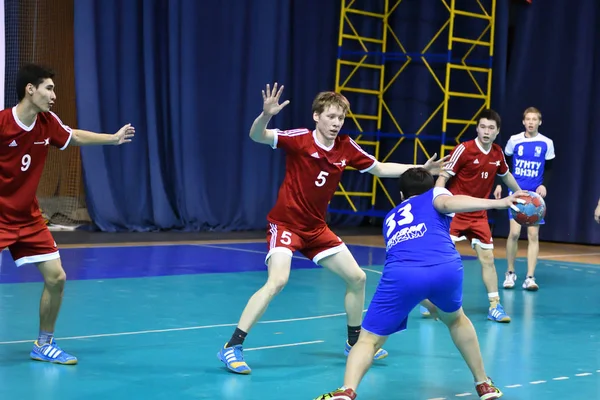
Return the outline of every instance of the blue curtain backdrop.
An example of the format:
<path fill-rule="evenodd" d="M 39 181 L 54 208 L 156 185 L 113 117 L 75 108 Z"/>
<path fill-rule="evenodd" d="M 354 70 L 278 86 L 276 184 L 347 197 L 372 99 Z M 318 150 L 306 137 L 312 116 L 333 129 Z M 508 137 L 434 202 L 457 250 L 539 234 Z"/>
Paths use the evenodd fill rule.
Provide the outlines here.
<path fill-rule="evenodd" d="M 315 126 L 310 113 L 312 99 L 318 91 L 332 89 L 339 14 L 338 3 L 315 0 L 296 2 L 268 0 L 250 2 L 234 0 L 153 0 L 137 1 L 105 0 L 81 0 L 75 2 L 75 50 L 78 121 L 80 128 L 111 133 L 130 121 L 138 131 L 134 143 L 120 147 L 82 148 L 89 212 L 97 226 L 104 231 L 141 231 L 162 229 L 191 230 L 236 230 L 265 228 L 267 213 L 274 203 L 283 174 L 283 153 L 252 142 L 247 134 L 253 120 L 262 110 L 261 91 L 266 83 L 279 82 L 286 86 L 284 97 L 292 103 L 274 119 L 271 127 Z"/>
<path fill-rule="evenodd" d="M 499 143 L 504 146 L 510 135 L 523 131 L 522 112 L 531 105 L 540 109 L 543 115 L 543 123 L 540 128 L 541 132 L 553 139 L 556 150 L 553 175 L 546 200 L 548 206 L 547 225 L 540 229 L 541 240 L 577 243 L 600 243 L 600 228 L 593 219 L 593 213 L 600 194 L 600 181 L 597 177 L 600 167 L 600 132 L 596 123 L 600 102 L 599 92 L 600 87 L 600 3 L 594 0 L 580 0 L 575 3 L 558 0 L 533 1 L 531 5 L 518 1 L 512 2 L 507 32 L 511 44 L 507 56 L 506 86 L 498 86 L 493 89 L 503 95 L 495 105 L 501 110 L 503 118 L 502 136 Z M 508 232 L 506 218 L 504 214 L 498 217 L 497 234 L 504 235 Z"/>
<path fill-rule="evenodd" d="M 76 85 L 79 127 L 112 133 L 125 123 L 132 122 L 138 131 L 135 142 L 125 147 L 84 148 L 82 152 L 89 211 L 98 228 L 107 231 L 264 229 L 266 212 L 273 206 L 283 174 L 283 153 L 251 142 L 246 134 L 253 120 L 261 110 L 261 90 L 266 83 L 276 81 L 286 84 L 285 97 L 292 102 L 270 125 L 286 128 L 314 125 L 309 110 L 315 93 L 334 88 L 340 1 L 334 0 L 277 1 L 273 0 L 240 1 L 150 0 L 140 1 L 82 0 L 75 2 Z M 595 27 L 600 21 L 600 9 L 594 0 L 581 0 L 576 8 L 560 0 L 534 1 L 532 6 L 520 1 L 498 1 L 494 59 L 493 106 L 501 112 L 505 121 L 499 141 L 502 146 L 510 134 L 521 131 L 521 112 L 529 105 L 539 106 L 545 116 L 541 131 L 554 139 L 557 150 L 554 179 L 548 190 L 548 225 L 541 230 L 542 239 L 570 242 L 600 242 L 599 230 L 592 220 L 593 207 L 600 194 L 600 183 L 593 177 L 600 164 L 593 151 L 600 143 L 592 121 L 599 104 L 593 93 L 600 85 L 600 33 Z M 438 104 L 439 90 L 424 66 L 415 61 L 404 73 L 387 99 L 393 110 L 402 116 L 404 131 L 414 133 Z M 430 8 L 421 1 L 404 0 L 396 17 L 397 32 L 408 52 L 420 52 L 447 17 L 444 7 Z M 433 69 L 443 78 L 444 39 L 429 49 Z M 345 184 L 349 189 L 370 190 L 370 179 L 346 173 Z M 413 145 L 405 145 L 392 156 L 391 161 L 412 162 Z M 504 214 L 497 214 L 495 234 L 505 235 L 508 227 Z M 459 23 L 460 34 L 468 38 L 482 28 Z M 367 111 L 373 105 L 351 98 L 354 110 Z M 433 121 L 425 134 L 440 136 L 439 120 Z M 361 219 L 336 216 L 333 222 L 355 224 Z M 382 140 L 382 154 L 393 145 L 396 139 Z M 466 102 L 453 105 L 455 110 L 470 112 Z M 429 150 L 439 149 L 439 140 L 426 143 Z M 390 71 L 403 60 L 387 60 Z M 468 78 L 458 77 L 453 84 L 466 84 Z M 464 138 L 474 138 L 475 132 L 471 129 Z M 395 182 L 387 182 L 394 196 Z M 391 130 L 389 120 L 382 130 Z M 372 81 L 365 75 L 365 85 Z"/>

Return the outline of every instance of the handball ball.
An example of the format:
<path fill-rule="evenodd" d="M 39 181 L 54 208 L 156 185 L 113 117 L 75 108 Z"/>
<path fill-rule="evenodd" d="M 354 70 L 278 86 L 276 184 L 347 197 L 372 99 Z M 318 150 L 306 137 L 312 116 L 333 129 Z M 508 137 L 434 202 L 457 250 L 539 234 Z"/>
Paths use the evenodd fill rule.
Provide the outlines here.
<path fill-rule="evenodd" d="M 510 211 L 514 220 L 521 225 L 528 226 L 538 225 L 545 216 L 546 212 L 546 204 L 542 197 L 536 193 L 531 191 L 527 191 L 528 195 L 519 196 L 520 199 L 524 200 L 524 203 L 517 203 L 514 205 L 518 208 L 518 212 L 511 208 Z"/>

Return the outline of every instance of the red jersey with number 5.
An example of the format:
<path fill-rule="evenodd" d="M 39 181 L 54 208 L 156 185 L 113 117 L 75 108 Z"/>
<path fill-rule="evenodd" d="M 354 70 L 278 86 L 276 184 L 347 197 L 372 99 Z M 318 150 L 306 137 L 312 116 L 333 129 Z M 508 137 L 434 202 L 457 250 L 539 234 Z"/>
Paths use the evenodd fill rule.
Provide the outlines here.
<path fill-rule="evenodd" d="M 36 119 L 30 127 L 25 125 L 17 118 L 16 107 L 0 111 L 0 225 L 9 225 L 13 227 L 29 223 L 41 215 L 36 197 L 36 193 L 44 167 L 50 144 L 65 150 L 71 138 L 72 129 L 64 125 L 58 117 L 52 112 L 43 112 L 38 114 Z"/>
<path fill-rule="evenodd" d="M 477 140 L 472 140 L 461 143 L 452 150 L 448 164 L 443 169 L 452 176 L 447 185 L 447 189 L 454 195 L 466 195 L 485 199 L 489 198 L 494 186 L 496 175 L 503 176 L 507 174 L 509 170 L 504 154 L 500 146 L 494 143 L 490 149 L 486 151 L 482 148 Z M 486 211 L 476 211 L 478 212 L 460 213 L 464 216 L 484 217 L 487 215 Z"/>
<path fill-rule="evenodd" d="M 285 131 L 277 131 L 272 148 L 282 148 L 286 153 L 286 171 L 284 180 L 280 188 L 277 201 L 267 218 L 269 222 L 281 225 L 304 232 L 310 232 L 326 225 L 325 219 L 328 205 L 332 198 L 341 179 L 342 173 L 346 167 L 351 166 L 363 173 L 368 171 L 376 165 L 377 161 L 374 157 L 364 151 L 356 142 L 346 135 L 338 136 L 331 147 L 327 147 L 318 141 L 314 132 L 307 129 L 297 129 Z"/>

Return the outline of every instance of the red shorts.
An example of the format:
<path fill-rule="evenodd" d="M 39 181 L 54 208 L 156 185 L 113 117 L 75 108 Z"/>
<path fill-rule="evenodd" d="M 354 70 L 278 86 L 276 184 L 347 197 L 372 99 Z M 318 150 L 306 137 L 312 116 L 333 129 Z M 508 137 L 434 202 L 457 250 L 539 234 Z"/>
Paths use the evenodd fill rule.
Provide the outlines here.
<path fill-rule="evenodd" d="M 450 234 L 454 242 L 455 241 L 460 241 L 463 236 L 470 240 L 473 248 L 478 245 L 483 249 L 494 249 L 493 241 L 491 232 L 487 218 L 462 218 L 458 216 L 461 214 L 456 214 L 451 223 L 450 228 Z"/>
<path fill-rule="evenodd" d="M 264 262 L 267 263 L 270 256 L 276 252 L 283 252 L 292 256 L 295 251 L 299 251 L 305 256 L 316 264 L 325 257 L 338 253 L 347 248 L 342 240 L 326 226 L 322 227 L 310 232 L 305 232 L 292 230 L 282 225 L 270 223 L 267 229 L 267 235 L 268 253 Z"/>
<path fill-rule="evenodd" d="M 59 252 L 55 241 L 43 220 L 40 218 L 33 221 L 29 224 L 18 227 L 14 227 L 0 226 L 0 251 L 8 247 L 12 257 L 18 267 L 24 264 L 31 263 L 36 263 L 60 258 Z"/>

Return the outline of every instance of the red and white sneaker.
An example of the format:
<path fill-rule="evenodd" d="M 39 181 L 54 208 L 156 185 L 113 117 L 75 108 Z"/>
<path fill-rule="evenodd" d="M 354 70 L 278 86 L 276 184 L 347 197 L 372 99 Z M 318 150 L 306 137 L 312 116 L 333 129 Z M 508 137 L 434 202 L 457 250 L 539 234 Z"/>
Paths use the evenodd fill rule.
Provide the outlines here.
<path fill-rule="evenodd" d="M 337 389 L 338 390 L 321 395 L 313 400 L 356 400 L 357 394 L 351 389 Z"/>
<path fill-rule="evenodd" d="M 480 400 L 493 400 L 498 399 L 504 395 L 494 384 L 491 379 L 488 378 L 488 380 L 476 386 L 476 390 Z"/>

